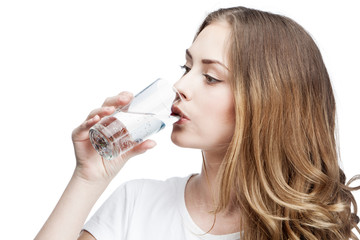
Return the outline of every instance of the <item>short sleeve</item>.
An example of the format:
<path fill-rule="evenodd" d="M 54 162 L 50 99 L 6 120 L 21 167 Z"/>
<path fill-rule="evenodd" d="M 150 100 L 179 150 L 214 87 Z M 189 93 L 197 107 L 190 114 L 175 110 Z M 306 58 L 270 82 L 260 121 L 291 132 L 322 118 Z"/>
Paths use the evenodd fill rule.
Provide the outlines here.
<path fill-rule="evenodd" d="M 115 239 L 120 240 L 125 239 L 127 233 L 128 225 L 131 220 L 131 218 L 134 207 L 136 196 L 141 189 L 143 184 L 142 181 L 136 180 L 120 185 L 114 192 L 103 204 L 89 220 L 84 226 L 83 229 L 87 231 L 93 235 L 97 240 L 111 240 Z"/>

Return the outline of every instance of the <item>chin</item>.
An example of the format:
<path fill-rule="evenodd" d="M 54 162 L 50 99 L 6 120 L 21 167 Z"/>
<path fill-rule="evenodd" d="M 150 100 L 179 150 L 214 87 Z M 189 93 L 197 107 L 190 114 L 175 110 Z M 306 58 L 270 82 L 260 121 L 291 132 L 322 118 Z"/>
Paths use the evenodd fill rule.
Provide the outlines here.
<path fill-rule="evenodd" d="M 171 141 L 176 145 L 180 147 L 186 147 L 185 145 L 186 141 L 182 140 L 181 137 L 178 136 L 178 134 L 174 134 L 174 131 L 171 135 Z"/>
<path fill-rule="evenodd" d="M 171 137 L 171 141 L 176 145 L 183 148 L 193 148 L 197 149 L 198 147 L 193 144 L 192 141 L 189 141 L 189 137 L 187 137 L 181 134 L 172 132 Z"/>
<path fill-rule="evenodd" d="M 174 131 L 171 135 L 171 140 L 176 146 L 184 148 L 201 149 L 202 149 L 203 145 L 202 147 L 199 143 L 203 142 L 200 140 L 197 141 L 193 136 L 185 136 L 185 134 L 174 133 Z"/>

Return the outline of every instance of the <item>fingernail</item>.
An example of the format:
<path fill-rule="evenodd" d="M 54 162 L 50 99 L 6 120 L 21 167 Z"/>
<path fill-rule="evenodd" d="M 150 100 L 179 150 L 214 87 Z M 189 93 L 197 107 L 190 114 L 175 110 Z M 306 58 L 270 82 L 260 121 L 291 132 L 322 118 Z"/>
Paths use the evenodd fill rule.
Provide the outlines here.
<path fill-rule="evenodd" d="M 130 99 L 131 98 L 127 95 L 121 95 L 120 98 L 121 101 L 129 101 Z"/>
<path fill-rule="evenodd" d="M 157 145 L 156 142 L 152 141 L 151 143 L 150 141 L 149 147 L 150 149 L 155 147 Z"/>
<path fill-rule="evenodd" d="M 120 95 L 120 99 L 124 101 L 129 101 L 131 99 L 132 95 L 130 92 L 124 92 Z"/>

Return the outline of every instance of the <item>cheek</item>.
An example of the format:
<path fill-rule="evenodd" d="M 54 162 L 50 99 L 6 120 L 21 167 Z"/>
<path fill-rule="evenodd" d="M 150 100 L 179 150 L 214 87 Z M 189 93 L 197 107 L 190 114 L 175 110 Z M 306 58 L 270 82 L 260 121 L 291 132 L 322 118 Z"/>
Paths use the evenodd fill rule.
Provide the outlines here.
<path fill-rule="evenodd" d="M 192 105 L 197 107 L 191 109 L 191 118 L 192 120 L 190 124 L 185 126 L 178 126 L 174 125 L 171 137 L 173 143 L 181 147 L 186 147 L 204 149 L 226 145 L 230 143 L 233 135 L 235 123 L 235 114 L 233 101 L 230 98 L 224 99 L 224 96 L 230 96 L 222 92 L 221 97 L 216 96 L 212 98 L 207 98 L 203 97 L 202 100 L 197 99 L 196 104 Z"/>
<path fill-rule="evenodd" d="M 180 126 L 174 125 L 173 130 L 171 135 L 171 139 L 174 144 L 178 146 L 188 148 L 205 149 L 209 149 L 223 146 L 229 144 L 231 140 L 233 135 L 235 122 L 233 119 L 226 118 L 211 117 L 207 117 L 206 120 L 199 122 L 195 125 L 189 126 Z"/>
<path fill-rule="evenodd" d="M 230 96 L 232 95 L 231 92 L 227 91 L 222 91 L 222 94 L 219 95 L 215 97 L 211 97 L 212 101 L 204 101 L 202 105 L 203 109 L 202 113 L 209 117 L 210 123 L 213 118 L 213 122 L 217 124 L 219 123 L 226 124 L 231 124 L 236 121 L 235 120 L 235 108 L 233 100 Z M 228 97 L 223 97 L 226 96 Z"/>
<path fill-rule="evenodd" d="M 234 106 L 230 100 L 226 102 L 222 102 L 222 104 L 218 103 L 214 103 L 213 105 L 208 107 L 204 113 L 203 117 L 198 126 L 201 131 L 200 134 L 205 141 L 213 142 L 214 144 L 218 143 L 222 144 L 230 142 L 234 131 L 235 123 L 235 117 Z"/>

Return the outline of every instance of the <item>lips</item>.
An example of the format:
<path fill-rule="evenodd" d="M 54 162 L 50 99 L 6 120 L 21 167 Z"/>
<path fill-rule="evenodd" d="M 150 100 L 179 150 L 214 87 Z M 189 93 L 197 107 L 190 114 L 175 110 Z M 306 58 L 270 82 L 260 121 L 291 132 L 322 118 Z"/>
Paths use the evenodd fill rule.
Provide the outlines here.
<path fill-rule="evenodd" d="M 171 109 L 172 113 L 170 114 L 173 116 L 178 116 L 181 118 L 175 123 L 180 124 L 181 124 L 185 122 L 190 120 L 178 106 L 173 105 Z"/>

